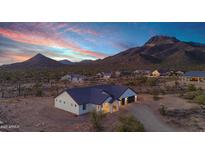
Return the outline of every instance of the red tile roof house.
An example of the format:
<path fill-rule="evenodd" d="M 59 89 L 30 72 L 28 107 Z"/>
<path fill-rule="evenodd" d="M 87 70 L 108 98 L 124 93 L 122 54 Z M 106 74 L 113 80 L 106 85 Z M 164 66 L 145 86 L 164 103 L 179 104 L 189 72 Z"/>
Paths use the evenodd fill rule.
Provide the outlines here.
<path fill-rule="evenodd" d="M 58 95 L 55 99 L 55 107 L 72 113 L 76 115 L 81 115 L 87 113 L 88 113 L 94 110 L 98 111 L 109 112 L 111 113 L 119 110 L 120 107 L 133 102 L 137 101 L 137 93 L 129 87 L 117 85 L 97 85 L 97 86 L 78 88 L 67 89 Z"/>

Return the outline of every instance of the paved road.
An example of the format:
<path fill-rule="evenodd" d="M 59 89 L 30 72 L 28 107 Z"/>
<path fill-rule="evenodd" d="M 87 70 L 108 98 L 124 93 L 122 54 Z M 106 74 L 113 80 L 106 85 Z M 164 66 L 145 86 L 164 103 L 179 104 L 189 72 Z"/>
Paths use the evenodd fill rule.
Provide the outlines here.
<path fill-rule="evenodd" d="M 161 119 L 147 106 L 143 104 L 130 104 L 130 106 L 127 106 L 127 110 L 129 110 L 138 120 L 142 122 L 144 126 L 146 131 L 151 132 L 174 132 L 179 131 L 174 128 L 173 128 L 167 124 Z"/>

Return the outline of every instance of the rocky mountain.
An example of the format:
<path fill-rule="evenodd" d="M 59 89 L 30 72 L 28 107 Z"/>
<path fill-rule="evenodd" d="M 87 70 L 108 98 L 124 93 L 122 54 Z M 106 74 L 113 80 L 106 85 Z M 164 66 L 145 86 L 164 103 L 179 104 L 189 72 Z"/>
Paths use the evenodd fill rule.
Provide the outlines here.
<path fill-rule="evenodd" d="M 47 57 L 41 54 L 38 54 L 33 57 L 23 62 L 22 62 L 6 65 L 1 66 L 4 68 L 13 69 L 26 69 L 39 68 L 37 69 L 52 68 L 61 67 L 65 65 L 57 61 Z"/>
<path fill-rule="evenodd" d="M 171 69 L 196 70 L 201 69 L 205 70 L 205 44 L 198 43 L 194 42 L 187 42 L 181 41 L 174 37 L 162 36 L 154 36 L 147 41 L 143 46 L 131 48 L 121 52 L 115 55 L 94 61 L 90 60 L 87 60 L 79 62 L 71 62 L 67 60 L 60 61 L 56 61 L 45 56 L 40 54 L 38 54 L 32 58 L 26 61 L 19 63 L 12 64 L 2 66 L 5 68 L 50 68 L 63 67 L 65 66 L 74 70 L 76 69 L 83 70 L 81 69 L 88 70 L 107 70 L 107 71 L 123 69 L 152 69 L 156 68 L 161 69 Z M 67 64 L 72 64 L 73 65 L 64 65 Z"/>
<path fill-rule="evenodd" d="M 126 68 L 135 69 L 139 68 L 142 69 L 158 68 L 175 69 L 182 69 L 199 67 L 203 68 L 205 65 L 205 44 L 203 44 L 192 42 L 184 42 L 179 40 L 174 37 L 162 36 L 155 36 L 151 38 L 143 45 L 144 46 L 131 48 L 113 56 L 108 57 L 102 60 L 99 60 L 95 62 L 96 64 L 101 65 L 108 68 L 119 69 L 128 69 Z"/>

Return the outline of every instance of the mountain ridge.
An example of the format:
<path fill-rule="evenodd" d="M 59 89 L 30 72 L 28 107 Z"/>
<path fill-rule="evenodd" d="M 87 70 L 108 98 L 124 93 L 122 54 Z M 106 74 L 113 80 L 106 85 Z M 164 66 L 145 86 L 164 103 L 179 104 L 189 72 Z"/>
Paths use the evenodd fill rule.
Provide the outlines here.
<path fill-rule="evenodd" d="M 86 60 L 79 62 L 71 62 L 67 60 L 71 65 L 66 65 L 59 61 L 54 60 L 45 56 L 41 54 L 37 54 L 37 55 L 24 62 L 7 65 L 7 68 L 23 68 L 23 67 L 27 68 L 31 67 L 34 68 L 53 68 L 65 66 L 69 67 L 73 67 L 77 66 L 80 67 L 90 69 L 90 67 L 98 68 L 110 70 L 125 69 L 141 69 L 160 68 L 183 69 L 191 67 L 205 67 L 205 44 L 194 42 L 189 42 L 181 41 L 175 37 L 165 36 L 161 35 L 157 35 L 150 38 L 143 46 L 130 48 L 119 53 L 105 58 L 93 61 L 91 60 Z M 24 65 L 28 65 L 29 67 L 27 67 Z"/>

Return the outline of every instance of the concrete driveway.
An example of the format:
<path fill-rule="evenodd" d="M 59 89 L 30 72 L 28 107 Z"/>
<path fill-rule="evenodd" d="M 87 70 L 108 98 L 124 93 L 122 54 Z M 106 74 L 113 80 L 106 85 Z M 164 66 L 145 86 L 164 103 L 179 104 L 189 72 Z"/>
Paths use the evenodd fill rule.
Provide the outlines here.
<path fill-rule="evenodd" d="M 180 131 L 174 128 L 173 128 L 167 124 L 157 115 L 145 104 L 130 104 L 126 107 L 126 111 L 127 110 L 135 116 L 139 121 L 143 123 L 144 126 L 146 131 L 151 132 L 175 132 Z"/>

